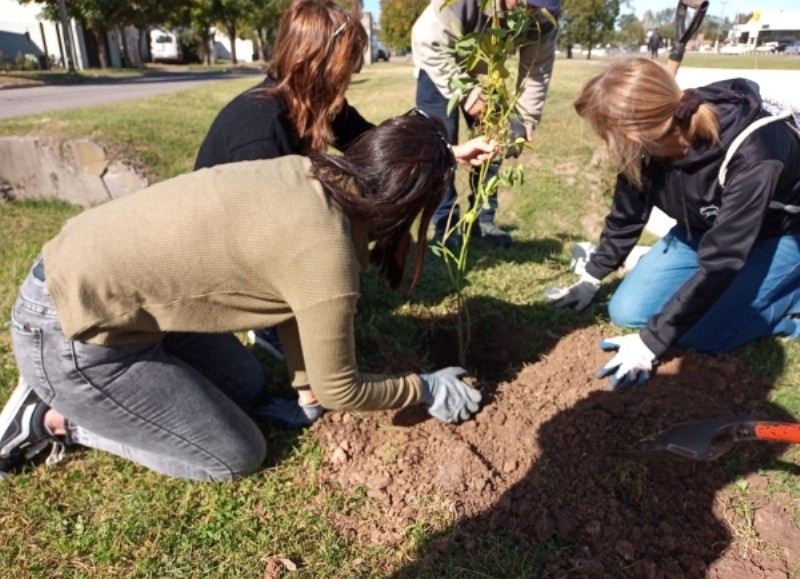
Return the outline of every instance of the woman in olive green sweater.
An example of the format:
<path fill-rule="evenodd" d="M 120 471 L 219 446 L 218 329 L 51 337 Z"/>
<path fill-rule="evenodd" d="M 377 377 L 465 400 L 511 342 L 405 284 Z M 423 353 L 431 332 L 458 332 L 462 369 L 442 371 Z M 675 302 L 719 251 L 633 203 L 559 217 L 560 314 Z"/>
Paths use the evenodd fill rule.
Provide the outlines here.
<path fill-rule="evenodd" d="M 366 375 L 357 368 L 353 326 L 359 292 L 359 275 L 372 261 L 394 288 L 401 284 L 411 243 L 411 226 L 420 217 L 412 287 L 421 273 L 430 218 L 452 178 L 456 162 L 480 162 L 494 153 L 492 145 L 476 140 L 450 148 L 438 123 L 418 113 L 387 121 L 357 139 L 343 156 L 319 154 L 228 164 L 183 175 L 87 211 L 70 220 L 53 240 L 47 243 L 23 285 L 13 312 L 13 344 L 22 380 L 0 417 L 0 471 L 6 471 L 58 439 L 112 452 L 166 474 L 199 480 L 224 480 L 257 470 L 265 458 L 265 441 L 253 418 L 259 408 L 246 411 L 263 385 L 262 368 L 232 333 L 254 327 L 278 325 L 293 386 L 311 386 L 324 408 L 372 410 L 423 404 L 434 417 L 447 422 L 462 421 L 478 410 L 480 394 L 459 380 L 462 369 L 450 368 L 429 374 Z"/>

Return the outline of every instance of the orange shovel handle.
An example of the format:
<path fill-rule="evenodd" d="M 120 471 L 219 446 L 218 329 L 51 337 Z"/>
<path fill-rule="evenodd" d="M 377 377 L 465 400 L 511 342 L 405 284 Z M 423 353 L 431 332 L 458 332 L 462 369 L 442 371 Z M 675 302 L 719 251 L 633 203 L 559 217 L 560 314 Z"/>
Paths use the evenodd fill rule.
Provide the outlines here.
<path fill-rule="evenodd" d="M 800 443 L 800 423 L 767 423 L 756 423 L 754 427 L 754 433 L 756 438 L 762 440 L 768 440 L 791 443 Z"/>

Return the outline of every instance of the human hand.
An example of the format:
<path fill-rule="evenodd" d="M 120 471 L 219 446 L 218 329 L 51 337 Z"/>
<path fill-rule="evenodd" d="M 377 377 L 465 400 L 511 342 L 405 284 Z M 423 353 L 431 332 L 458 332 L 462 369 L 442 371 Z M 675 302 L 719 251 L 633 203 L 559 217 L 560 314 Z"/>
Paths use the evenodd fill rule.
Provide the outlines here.
<path fill-rule="evenodd" d="M 603 378 L 611 374 L 610 385 L 612 390 L 618 388 L 627 389 L 634 385 L 641 386 L 648 382 L 655 360 L 655 354 L 646 346 L 638 333 L 623 336 L 619 336 L 601 341 L 599 347 L 605 351 L 618 351 L 612 360 L 600 369 L 597 373 L 597 378 Z"/>
<path fill-rule="evenodd" d="M 546 301 L 557 307 L 570 308 L 578 312 L 584 310 L 593 300 L 601 285 L 601 281 L 584 272 L 577 283 L 567 287 L 559 287 L 546 289 L 544 297 Z"/>
<path fill-rule="evenodd" d="M 528 132 L 522 121 L 518 118 L 512 117 L 509 121 L 509 132 L 512 140 L 506 151 L 505 158 L 518 158 L 522 152 L 526 142 L 529 140 Z"/>
<path fill-rule="evenodd" d="M 468 372 L 461 367 L 449 367 L 432 373 L 419 375 L 422 381 L 424 399 L 423 403 L 430 415 L 445 423 L 451 423 L 466 420 L 478 410 L 482 394 L 459 379 Z"/>
<path fill-rule="evenodd" d="M 473 120 L 477 121 L 482 118 L 487 106 L 486 94 L 484 95 L 482 88 L 478 86 L 473 88 L 467 98 L 464 104 L 464 110 Z"/>
<path fill-rule="evenodd" d="M 497 154 L 498 150 L 497 144 L 492 140 L 487 140 L 483 137 L 478 137 L 457 145 L 453 145 L 452 149 L 455 157 L 458 162 L 464 164 L 469 164 L 475 166 L 480 166 L 485 162 L 490 160 Z"/>
<path fill-rule="evenodd" d="M 298 430 L 312 425 L 326 410 L 316 401 L 304 404 L 297 400 L 290 400 L 272 397 L 253 411 L 252 416 L 254 421 L 280 425 L 286 428 Z"/>

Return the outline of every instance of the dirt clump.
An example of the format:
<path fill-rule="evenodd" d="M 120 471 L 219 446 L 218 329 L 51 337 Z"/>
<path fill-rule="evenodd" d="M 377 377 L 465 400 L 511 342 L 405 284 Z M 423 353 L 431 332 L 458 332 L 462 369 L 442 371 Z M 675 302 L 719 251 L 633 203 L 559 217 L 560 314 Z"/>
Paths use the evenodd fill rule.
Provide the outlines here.
<path fill-rule="evenodd" d="M 645 577 L 786 577 L 800 560 L 800 535 L 792 511 L 770 500 L 750 521 L 738 518 L 731 481 L 758 481 L 757 467 L 777 457 L 786 447 L 773 443 L 744 443 L 716 462 L 698 462 L 682 459 L 633 459 L 614 452 L 639 448 L 636 442 L 676 423 L 734 416 L 774 419 L 782 413 L 768 401 L 770 382 L 748 375 L 741 360 L 728 356 L 712 357 L 682 351 L 663 362 L 648 386 L 623 392 L 609 391 L 607 380 L 594 379 L 595 371 L 610 358 L 596 346 L 602 337 L 600 329 L 588 328 L 569 333 L 539 362 L 522 367 L 513 380 L 486 388 L 484 405 L 473 421 L 449 426 L 428 417 L 422 408 L 362 414 L 329 413 L 311 429 L 326 455 L 318 474 L 321 487 L 361 488 L 383 508 L 380 523 L 351 520 L 342 513 L 341 528 L 378 543 L 398 543 L 406 527 L 425 517 L 433 500 L 449 506 L 452 518 L 425 558 L 452 549 L 451 537 L 468 537 L 463 548 L 470 551 L 471 538 L 501 536 L 528 546 L 547 543 L 558 545 L 532 576 Z M 424 575 L 426 560 L 421 560 L 403 576 Z M 750 529 L 748 537 L 741 538 L 738 528 Z"/>

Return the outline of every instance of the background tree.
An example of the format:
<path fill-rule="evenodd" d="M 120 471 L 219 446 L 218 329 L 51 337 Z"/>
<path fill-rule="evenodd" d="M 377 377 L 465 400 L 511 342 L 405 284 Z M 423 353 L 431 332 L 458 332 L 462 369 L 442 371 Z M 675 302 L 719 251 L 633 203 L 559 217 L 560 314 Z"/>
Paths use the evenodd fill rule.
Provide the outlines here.
<path fill-rule="evenodd" d="M 381 9 L 380 24 L 382 40 L 388 46 L 400 52 L 408 52 L 411 47 L 411 28 L 418 17 L 429 4 L 429 0 L 381 0 Z"/>
<path fill-rule="evenodd" d="M 620 11 L 620 0 L 566 0 L 563 7 L 561 20 L 562 28 L 562 37 L 568 44 L 568 57 L 571 57 L 571 44 L 579 43 L 587 49 L 587 59 L 591 59 L 591 50 L 595 45 L 605 43 L 612 39 L 614 34 L 614 26 Z"/>
<path fill-rule="evenodd" d="M 216 56 L 214 44 L 214 29 L 215 25 L 218 20 L 216 11 L 217 5 L 215 0 L 193 0 L 189 7 L 189 18 L 190 26 L 198 38 L 201 49 L 201 58 L 206 65 L 214 64 Z"/>
<path fill-rule="evenodd" d="M 291 4 L 292 0 L 263 0 L 254 3 L 248 15 L 248 19 L 253 28 L 253 32 L 256 42 L 259 60 L 266 61 L 271 57 L 275 37 L 278 25 L 283 14 L 287 7 Z"/>
<path fill-rule="evenodd" d="M 245 17 L 249 17 L 252 8 L 252 4 L 250 0 L 215 0 L 215 6 L 214 11 L 219 23 L 225 31 L 230 41 L 231 47 L 231 63 L 234 65 L 238 64 L 236 41 L 239 36 L 239 32 Z"/>
<path fill-rule="evenodd" d="M 619 30 L 617 36 L 618 40 L 623 44 L 630 47 L 638 46 L 644 43 L 646 32 L 642 22 L 632 13 L 624 14 L 619 18 L 618 25 Z"/>

